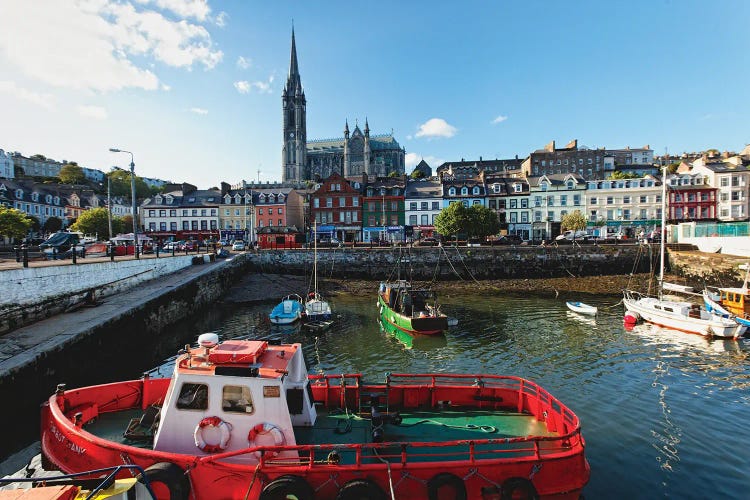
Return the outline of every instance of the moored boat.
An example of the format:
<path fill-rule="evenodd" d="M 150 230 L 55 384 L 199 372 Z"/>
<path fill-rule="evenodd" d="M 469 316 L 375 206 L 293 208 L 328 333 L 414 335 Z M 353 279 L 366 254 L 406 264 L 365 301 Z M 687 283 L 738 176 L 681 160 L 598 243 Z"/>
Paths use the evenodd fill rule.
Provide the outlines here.
<path fill-rule="evenodd" d="M 409 281 L 403 280 L 392 282 L 381 283 L 378 292 L 378 304 L 380 319 L 386 330 L 395 329 L 410 335 L 429 335 L 440 334 L 448 328 L 448 317 L 440 311 L 436 292 L 428 289 L 413 289 Z"/>
<path fill-rule="evenodd" d="M 272 324 L 281 325 L 292 324 L 299 320 L 303 317 L 304 307 L 301 296 L 294 294 L 290 294 L 282 299 L 280 303 L 275 306 L 269 316 L 269 319 Z"/>
<path fill-rule="evenodd" d="M 162 474 L 150 474 L 151 484 L 158 498 L 299 498 L 386 498 L 385 491 L 391 492 L 391 498 L 481 498 L 488 494 L 512 498 L 578 498 L 590 475 L 580 423 L 575 413 L 537 384 L 518 377 L 487 374 L 387 374 L 383 382 L 369 383 L 359 374 L 307 375 L 301 344 L 271 345 L 264 341 L 230 340 L 219 344 L 217 335 L 203 334 L 197 347 L 189 347 L 177 358 L 171 379 L 148 378 L 69 390 L 62 387 L 42 406 L 41 447 L 46 460 L 68 474 L 124 461 Z M 107 434 L 106 430 L 120 425 L 120 432 Z"/>
<path fill-rule="evenodd" d="M 596 315 L 598 312 L 598 308 L 581 302 L 566 301 L 566 306 L 572 311 L 580 314 L 591 315 Z"/>

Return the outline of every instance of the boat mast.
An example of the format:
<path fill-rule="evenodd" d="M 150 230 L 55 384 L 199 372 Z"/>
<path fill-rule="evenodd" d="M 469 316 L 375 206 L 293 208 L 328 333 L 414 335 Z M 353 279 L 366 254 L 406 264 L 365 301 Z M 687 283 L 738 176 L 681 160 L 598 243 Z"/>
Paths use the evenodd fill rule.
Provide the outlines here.
<path fill-rule="evenodd" d="M 660 270 L 659 281 L 658 296 L 661 301 L 663 294 L 664 270 L 665 260 L 665 235 L 666 213 L 666 209 L 667 205 L 666 200 L 667 165 L 667 164 L 665 158 L 665 165 L 663 166 L 662 177 L 662 208 L 661 213 L 660 246 Z"/>
<path fill-rule="evenodd" d="M 314 277 L 314 290 L 315 298 L 317 298 L 317 222 L 315 219 L 314 224 L 314 233 L 313 237 L 314 241 L 314 271 L 313 269 Z"/>

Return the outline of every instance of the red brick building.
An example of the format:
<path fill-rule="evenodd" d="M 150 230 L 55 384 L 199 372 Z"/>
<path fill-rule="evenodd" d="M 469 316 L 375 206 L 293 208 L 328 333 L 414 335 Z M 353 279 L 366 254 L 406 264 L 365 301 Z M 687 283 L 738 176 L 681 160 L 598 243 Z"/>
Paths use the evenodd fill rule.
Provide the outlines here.
<path fill-rule="evenodd" d="M 323 181 L 319 189 L 313 192 L 310 197 L 310 216 L 316 226 L 319 235 L 325 234 L 337 238 L 343 242 L 355 242 L 361 239 L 362 226 L 361 221 L 361 206 L 362 196 L 359 190 L 360 186 L 358 182 L 351 183 L 339 174 L 335 173 Z"/>

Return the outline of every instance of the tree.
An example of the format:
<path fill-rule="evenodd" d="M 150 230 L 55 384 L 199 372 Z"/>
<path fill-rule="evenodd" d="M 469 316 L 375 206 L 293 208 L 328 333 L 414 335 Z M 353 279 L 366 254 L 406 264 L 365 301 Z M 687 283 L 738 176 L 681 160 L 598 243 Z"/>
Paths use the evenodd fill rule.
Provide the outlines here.
<path fill-rule="evenodd" d="M 425 177 L 425 173 L 421 170 L 415 168 L 410 175 L 411 180 L 412 179 L 420 179 Z"/>
<path fill-rule="evenodd" d="M 31 221 L 32 224 L 30 229 L 35 232 L 39 231 L 40 227 L 41 229 L 41 224 L 38 218 L 30 215 L 26 215 Z"/>
<path fill-rule="evenodd" d="M 0 235 L 10 238 L 22 238 L 27 235 L 32 225 L 31 219 L 23 212 L 13 208 L 9 208 L 4 206 L 0 206 Z"/>
<path fill-rule="evenodd" d="M 48 233 L 53 232 L 59 231 L 62 227 L 62 220 L 57 217 L 52 216 L 47 219 L 42 227 L 43 230 Z"/>
<path fill-rule="evenodd" d="M 62 183 L 67 184 L 80 184 L 85 182 L 86 178 L 82 168 L 80 166 L 68 163 L 62 166 L 60 170 L 59 177 Z"/>
<path fill-rule="evenodd" d="M 461 202 L 452 203 L 446 208 L 441 210 L 439 214 L 435 217 L 434 225 L 437 232 L 444 236 L 448 237 L 457 235 L 460 231 L 468 225 L 468 210 Z"/>
<path fill-rule="evenodd" d="M 77 220 L 71 227 L 73 230 L 82 232 L 85 234 L 95 234 L 103 237 L 108 234 L 108 209 L 101 207 L 84 211 Z M 118 225 L 122 225 L 121 218 L 117 217 L 113 217 L 113 233 L 115 229 L 115 219 L 118 219 Z"/>
<path fill-rule="evenodd" d="M 587 222 L 585 217 L 580 210 L 576 210 L 563 216 L 561 220 L 561 230 L 570 230 L 577 231 L 586 229 Z"/>
<path fill-rule="evenodd" d="M 396 171 L 391 171 L 388 175 L 389 178 L 394 178 L 402 176 Z"/>
<path fill-rule="evenodd" d="M 469 225 L 467 229 L 468 235 L 477 237 L 484 240 L 488 235 L 496 234 L 500 229 L 500 223 L 496 213 L 492 210 L 484 206 L 477 204 L 470 207 L 468 211 L 469 219 Z"/>
<path fill-rule="evenodd" d="M 114 170 L 108 174 L 111 184 L 111 196 L 124 196 L 130 198 L 131 196 L 131 175 L 129 171 L 123 170 Z M 149 187 L 142 178 L 135 176 L 136 198 L 140 198 L 142 199 L 151 196 L 151 191 Z"/>
<path fill-rule="evenodd" d="M 624 179 L 639 178 L 638 174 L 631 172 L 626 173 L 621 171 L 615 171 L 610 174 L 608 178 L 611 179 Z"/>

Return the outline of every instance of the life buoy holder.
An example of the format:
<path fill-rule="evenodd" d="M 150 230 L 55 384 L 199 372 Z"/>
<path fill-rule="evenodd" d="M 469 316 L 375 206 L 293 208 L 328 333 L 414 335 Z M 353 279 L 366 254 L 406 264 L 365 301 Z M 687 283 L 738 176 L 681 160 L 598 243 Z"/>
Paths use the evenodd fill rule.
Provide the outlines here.
<path fill-rule="evenodd" d="M 196 447 L 207 453 L 213 453 L 220 452 L 226 449 L 231 437 L 231 433 L 232 425 L 216 416 L 203 418 L 196 427 L 194 433 L 194 439 Z M 221 435 L 219 444 L 212 445 L 207 443 L 203 437 L 203 430 L 208 427 L 219 428 Z"/>
<path fill-rule="evenodd" d="M 284 434 L 279 427 L 270 423 L 260 423 L 251 428 L 248 434 L 248 442 L 250 447 L 258 446 L 255 442 L 258 435 L 263 434 L 270 434 L 273 438 L 274 442 L 273 446 L 282 446 L 286 444 L 286 440 Z M 279 453 L 276 451 L 266 451 L 265 454 L 266 458 L 272 458 L 274 457 Z M 258 458 L 260 458 L 261 454 L 260 450 L 255 452 L 255 453 Z"/>

